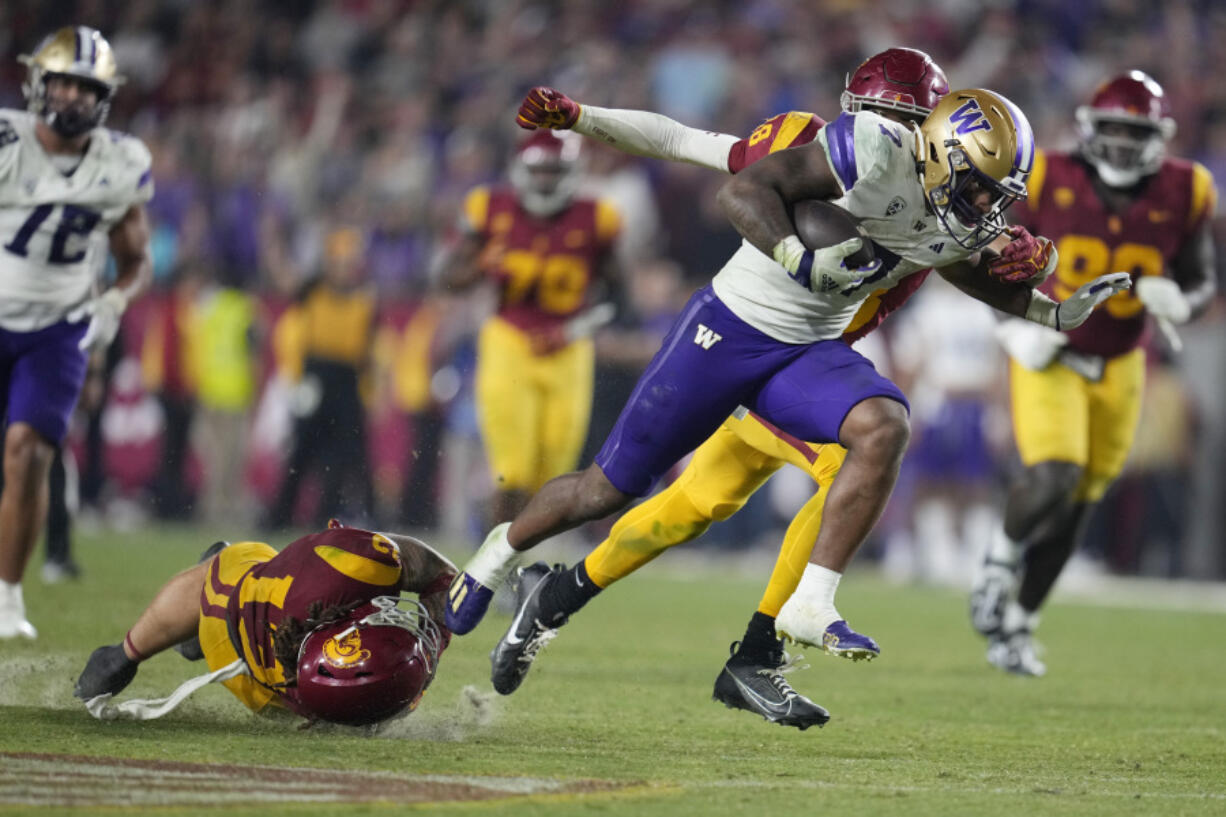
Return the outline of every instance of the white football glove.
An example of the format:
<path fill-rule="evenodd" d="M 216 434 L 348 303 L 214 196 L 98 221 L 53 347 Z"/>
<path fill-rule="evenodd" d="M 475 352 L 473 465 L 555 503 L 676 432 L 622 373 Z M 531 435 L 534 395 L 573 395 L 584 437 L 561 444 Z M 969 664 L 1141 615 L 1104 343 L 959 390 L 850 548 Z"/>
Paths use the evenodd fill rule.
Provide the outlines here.
<path fill-rule="evenodd" d="M 855 237 L 831 246 L 812 250 L 806 248 L 798 236 L 790 235 L 779 242 L 774 248 L 772 253 L 774 260 L 782 266 L 793 280 L 815 293 L 820 293 L 857 286 L 881 267 L 881 260 L 875 260 L 867 266 L 850 268 L 844 265 L 844 259 L 860 250 L 863 244 L 863 238 Z"/>
<path fill-rule="evenodd" d="M 1008 356 L 1027 369 L 1041 371 L 1051 364 L 1068 341 L 1068 336 L 1063 333 L 1027 320 L 1019 319 L 1007 319 L 996 325 L 995 336 Z"/>
<path fill-rule="evenodd" d="M 1143 276 L 1136 282 L 1135 295 L 1155 318 L 1167 320 L 1174 324 L 1185 324 L 1191 318 L 1191 308 L 1177 283 L 1173 279 L 1157 276 Z"/>
<path fill-rule="evenodd" d="M 1087 320 L 1094 308 L 1107 299 L 1131 286 L 1131 275 L 1125 272 L 1117 272 L 1099 276 L 1078 289 L 1064 301 L 1058 303 L 1037 290 L 1032 292 L 1025 316 L 1027 320 L 1061 331 L 1065 331 L 1078 327 Z"/>
<path fill-rule="evenodd" d="M 128 299 L 120 290 L 112 288 L 105 291 L 101 295 L 82 304 L 73 310 L 65 317 L 69 323 L 77 323 L 88 317 L 90 322 L 78 345 L 81 350 L 96 348 L 105 349 L 114 339 L 118 332 L 122 316 L 128 304 Z"/>

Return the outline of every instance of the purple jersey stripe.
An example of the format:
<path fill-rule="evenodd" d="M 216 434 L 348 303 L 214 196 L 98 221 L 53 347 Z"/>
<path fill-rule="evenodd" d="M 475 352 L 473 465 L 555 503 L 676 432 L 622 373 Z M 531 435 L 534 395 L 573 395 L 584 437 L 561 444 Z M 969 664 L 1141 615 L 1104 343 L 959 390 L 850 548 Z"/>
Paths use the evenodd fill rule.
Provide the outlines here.
<path fill-rule="evenodd" d="M 829 156 L 831 163 L 845 190 L 851 189 L 858 179 L 854 143 L 855 115 L 850 113 L 842 113 L 837 119 L 827 125 L 825 129 Z"/>
<path fill-rule="evenodd" d="M 137 186 L 138 189 L 142 187 L 148 183 L 151 179 L 151 168 L 144 171 L 139 178 Z"/>

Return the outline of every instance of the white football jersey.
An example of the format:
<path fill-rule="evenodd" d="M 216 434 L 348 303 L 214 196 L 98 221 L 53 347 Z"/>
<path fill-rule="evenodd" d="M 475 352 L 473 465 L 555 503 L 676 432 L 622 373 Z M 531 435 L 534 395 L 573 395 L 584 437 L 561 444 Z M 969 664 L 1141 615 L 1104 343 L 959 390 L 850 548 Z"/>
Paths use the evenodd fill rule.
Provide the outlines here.
<path fill-rule="evenodd" d="M 132 207 L 147 202 L 153 194 L 150 152 L 137 138 L 103 128 L 94 129 L 85 155 L 71 173 L 60 172 L 35 138 L 36 115 L 25 111 L 0 109 L 0 327 L 13 331 L 33 331 L 51 325 L 90 296 L 107 251 L 107 235 Z"/>
<path fill-rule="evenodd" d="M 819 131 L 815 140 L 822 145 L 844 194 L 833 202 L 855 215 L 872 242 L 882 268 L 855 287 L 816 294 L 792 280 L 780 265 L 746 241 L 713 279 L 713 290 L 735 315 L 766 334 L 785 343 L 807 343 L 840 337 L 864 300 L 874 292 L 894 286 L 904 277 L 923 268 L 945 266 L 972 254 L 953 241 L 927 207 L 916 167 L 914 130 L 866 110 L 855 114 L 845 113 Z M 812 273 L 816 280 L 821 270 L 815 266 Z"/>

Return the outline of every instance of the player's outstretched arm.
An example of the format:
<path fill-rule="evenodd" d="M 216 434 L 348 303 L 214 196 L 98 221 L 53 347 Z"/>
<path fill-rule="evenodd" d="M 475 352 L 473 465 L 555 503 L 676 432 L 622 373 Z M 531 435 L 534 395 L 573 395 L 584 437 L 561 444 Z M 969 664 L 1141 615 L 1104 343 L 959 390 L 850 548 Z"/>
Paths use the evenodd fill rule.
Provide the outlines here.
<path fill-rule="evenodd" d="M 736 136 L 691 128 L 662 115 L 651 112 L 625 109 L 609 109 L 580 104 L 555 89 L 539 86 L 529 92 L 521 104 L 516 122 L 523 128 L 573 129 L 579 133 L 602 141 L 621 151 L 634 155 L 685 162 L 729 173 L 729 156 L 733 145 L 740 140 Z"/>

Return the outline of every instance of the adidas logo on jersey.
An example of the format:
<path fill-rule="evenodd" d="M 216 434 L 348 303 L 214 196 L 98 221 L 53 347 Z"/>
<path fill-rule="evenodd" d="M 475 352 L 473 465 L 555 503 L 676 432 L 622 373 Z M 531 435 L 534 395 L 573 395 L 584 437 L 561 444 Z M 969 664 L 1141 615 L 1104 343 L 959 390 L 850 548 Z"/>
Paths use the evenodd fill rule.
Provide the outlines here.
<path fill-rule="evenodd" d="M 714 344 L 722 339 L 722 336 L 700 323 L 697 327 L 697 332 L 694 340 L 695 344 L 702 346 L 705 349 L 710 349 Z"/>
<path fill-rule="evenodd" d="M 929 245 L 929 248 L 933 253 L 938 254 L 942 251 L 945 244 L 944 242 L 940 242 Z"/>

